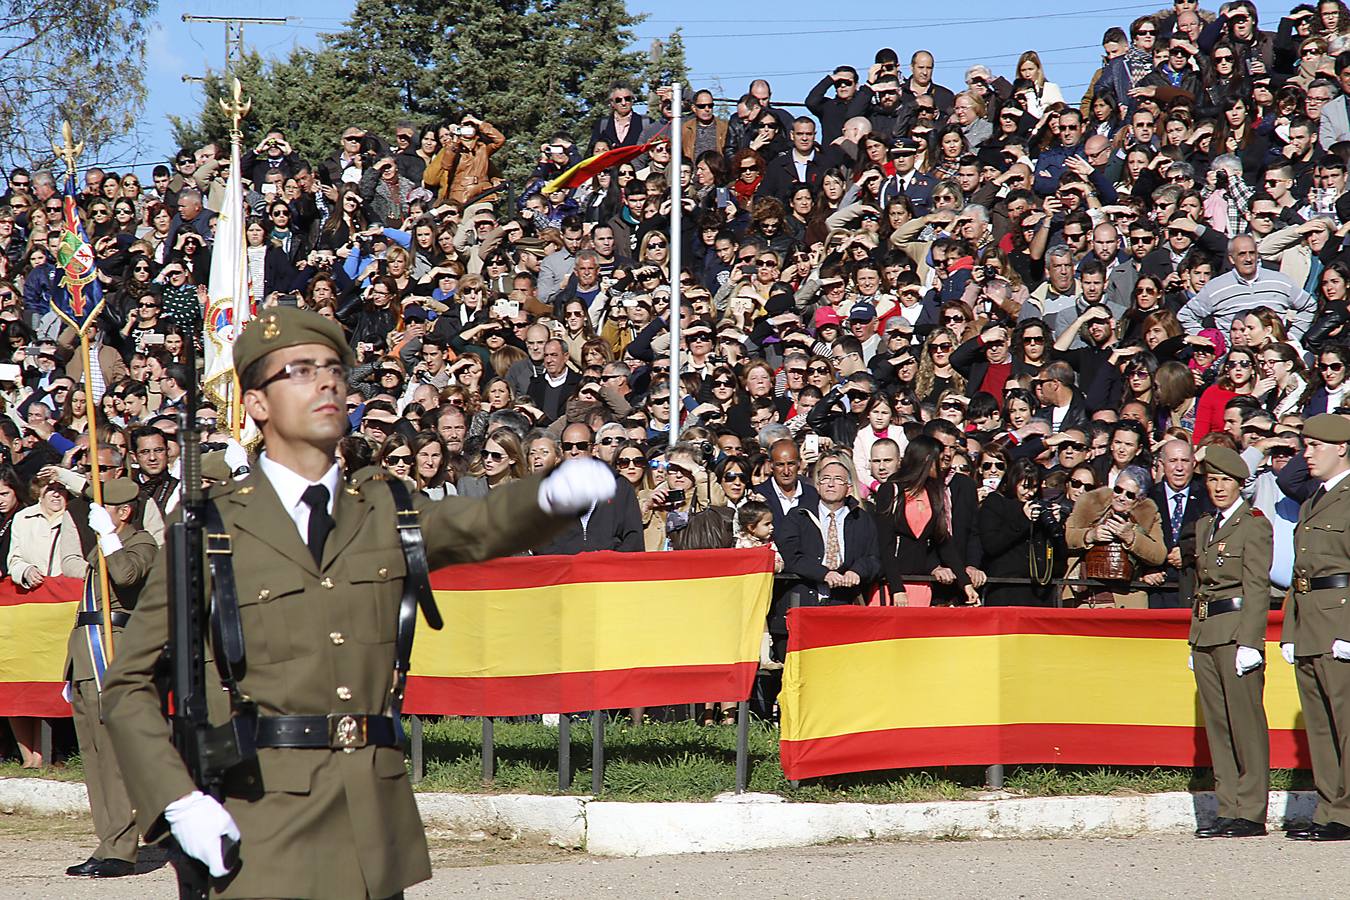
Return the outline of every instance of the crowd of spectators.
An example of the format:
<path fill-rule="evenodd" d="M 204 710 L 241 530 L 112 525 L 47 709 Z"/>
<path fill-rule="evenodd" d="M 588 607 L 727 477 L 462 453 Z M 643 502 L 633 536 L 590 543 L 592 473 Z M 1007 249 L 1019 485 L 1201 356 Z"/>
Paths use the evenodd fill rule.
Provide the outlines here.
<path fill-rule="evenodd" d="M 308 306 L 344 325 L 359 360 L 347 384 L 351 434 L 340 447 L 347 471 L 380 464 L 432 497 L 476 496 L 571 457 L 592 455 L 614 466 L 621 492 L 538 552 L 628 551 L 773 545 L 780 579 L 765 657 L 780 659 L 788 604 L 1183 606 L 1187 529 L 1209 503 L 1193 477 L 1197 456 L 1215 443 L 1241 451 L 1253 474 L 1244 491 L 1276 528 L 1275 585 L 1288 586 L 1297 504 L 1314 489 L 1301 456 L 1301 422 L 1316 412 L 1350 412 L 1350 250 L 1350 11 L 1338 0 L 1264 12 L 1244 0 L 1210 11 L 1179 1 L 1099 34 L 1103 61 L 1082 97 L 1069 97 L 1033 49 L 1007 73 L 973 64 L 959 86 L 935 83 L 933 54 L 879 49 L 870 64 L 827 66 L 798 114 L 777 103 L 765 79 L 731 102 L 690 89 L 682 124 L 683 160 L 671 159 L 671 92 L 658 89 L 643 114 L 631 85 L 614 84 L 603 113 L 542 145 L 529 183 L 506 184 L 493 159 L 508 137 L 482 119 L 400 124 L 392 136 L 345 128 L 327 159 L 302 160 L 278 130 L 244 153 L 248 272 L 256 303 Z M 107 303 L 97 333 L 93 390 L 105 471 L 130 473 L 143 486 L 142 520 L 154 531 L 175 499 L 175 408 L 194 380 L 183 365 L 186 344 L 199 341 L 216 212 L 224 197 L 228 147 L 185 148 L 149 179 L 89 168 L 80 200 Z M 79 511 L 86 441 L 82 362 L 57 315 L 61 198 L 50 172 L 12 170 L 0 215 L 0 388 L 8 415 L 0 420 L 3 568 L 20 585 L 82 572 L 91 537 Z M 640 143 L 649 151 L 572 189 L 543 193 L 551 178 L 589 154 Z M 1081 578 L 1094 549 L 1106 545 L 1129 563 L 1116 582 Z M 680 271 L 671 273 L 670 179 L 684 185 Z M 672 276 L 679 290 L 678 398 L 670 390 Z"/>

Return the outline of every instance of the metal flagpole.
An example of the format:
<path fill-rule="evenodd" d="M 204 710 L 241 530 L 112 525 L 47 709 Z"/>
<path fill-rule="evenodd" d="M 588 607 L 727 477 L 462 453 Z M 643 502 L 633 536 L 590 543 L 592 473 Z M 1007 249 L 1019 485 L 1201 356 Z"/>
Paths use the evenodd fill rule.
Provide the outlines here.
<path fill-rule="evenodd" d="M 67 317 L 58 304 L 54 304 L 58 314 L 76 329 L 79 336 L 84 368 L 83 375 L 86 411 L 90 484 L 93 502 L 102 506 L 102 490 L 97 429 L 95 414 L 97 407 L 93 393 L 91 351 L 89 328 L 95 327 L 103 305 L 102 299 L 82 321 L 75 318 L 79 313 L 72 309 L 73 316 Z M 104 654 L 109 663 L 114 656 L 109 580 L 106 559 L 101 547 L 96 543 L 99 581 L 102 602 Z M 62 121 L 62 145 L 53 144 L 53 151 L 65 161 L 68 179 L 73 179 L 76 173 L 75 161 L 83 149 L 83 142 L 75 143 L 70 122 Z M 74 301 L 79 297 L 83 289 L 82 285 L 71 282 L 67 287 Z M 77 309 L 82 304 L 75 302 Z"/>
<path fill-rule="evenodd" d="M 669 312 L 670 354 L 670 386 L 668 412 L 670 419 L 670 428 L 668 436 L 668 448 L 673 449 L 678 439 L 681 406 L 679 393 L 680 387 L 681 298 L 680 293 L 682 218 L 682 189 L 681 182 L 682 156 L 682 140 L 681 121 L 682 111 L 681 84 L 673 83 L 671 97 L 672 115 L 670 135 L 671 145 L 671 163 L 667 170 L 670 186 L 671 204 L 669 246 L 669 280 L 671 295 Z"/>

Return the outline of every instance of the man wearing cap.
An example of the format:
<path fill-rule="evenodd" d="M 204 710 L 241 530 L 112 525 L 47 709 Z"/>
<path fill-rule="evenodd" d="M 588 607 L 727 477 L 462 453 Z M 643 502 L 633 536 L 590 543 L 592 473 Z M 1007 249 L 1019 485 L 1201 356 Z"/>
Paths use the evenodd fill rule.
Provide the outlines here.
<path fill-rule="evenodd" d="M 902 194 L 910 199 L 916 217 L 927 215 L 931 210 L 931 196 L 937 182 L 933 176 L 916 171 L 917 155 L 920 149 L 919 140 L 907 137 L 897 142 L 888 153 L 895 169 L 895 174 L 886 180 L 879 189 L 878 204 L 883 210 L 891 200 Z"/>
<path fill-rule="evenodd" d="M 334 453 L 348 426 L 343 399 L 353 354 L 339 325 L 310 311 L 277 306 L 254 318 L 233 348 L 246 410 L 262 431 L 264 449 L 249 476 L 211 491 L 227 534 L 243 633 L 245 667 L 229 694 L 210 666 L 207 693 L 212 724 L 224 724 L 243 697 L 256 706 L 257 756 L 226 773 L 224 804 L 198 791 L 170 741 L 154 679 L 168 637 L 167 568 L 159 558 L 104 684 L 104 715 L 141 828 L 152 836 L 168 827 L 184 852 L 207 865 L 221 897 L 387 898 L 432 875 L 425 839 L 399 745 L 396 651 L 405 575 L 416 574 L 418 553 L 405 558 L 396 521 L 395 491 L 378 477 L 345 486 Z M 421 541 L 431 568 L 518 552 L 548 538 L 570 517 L 614 495 L 614 476 L 597 460 L 569 460 L 549 475 L 520 478 L 480 499 L 450 497 L 436 502 L 414 495 Z M 231 874 L 223 859 L 222 837 L 238 839 L 240 866 Z"/>
<path fill-rule="evenodd" d="M 1240 491 L 1251 472 L 1238 453 L 1219 444 L 1206 447 L 1203 463 L 1206 487 L 1215 509 L 1199 519 L 1196 531 L 1196 592 L 1189 636 L 1190 664 L 1194 672 L 1211 755 L 1219 806 L 1217 821 L 1197 829 L 1196 837 L 1247 837 L 1264 835 L 1269 784 L 1269 738 L 1263 701 L 1265 636 L 1269 606 L 1273 532 L 1269 520 L 1243 500 Z"/>
<path fill-rule="evenodd" d="M 66 870 L 67 876 L 118 877 L 133 874 L 137 855 L 139 832 L 125 785 L 101 715 L 100 694 L 106 673 L 107 625 L 104 619 L 98 556 L 101 552 L 107 565 L 113 649 L 119 649 L 122 634 L 160 549 L 149 533 L 134 526 L 139 490 L 129 478 L 107 480 L 102 487 L 103 505 L 90 503 L 88 520 L 99 547 L 88 555 L 90 591 L 83 601 L 68 642 L 65 674 L 84 771 L 90 808 L 99 845 L 89 859 Z"/>
<path fill-rule="evenodd" d="M 1326 413 L 1309 418 L 1304 427 L 1304 454 L 1310 475 L 1322 484 L 1302 506 L 1294 533 L 1293 600 L 1286 608 L 1280 648 L 1286 661 L 1294 665 L 1318 800 L 1312 822 L 1287 829 L 1289 839 L 1327 841 L 1350 840 L 1350 759 L 1343 755 L 1350 721 L 1350 566 L 1350 468 L 1350 418 Z"/>
<path fill-rule="evenodd" d="M 869 301 L 855 302 L 848 312 L 848 332 L 862 344 L 864 362 L 870 362 L 881 341 L 876 325 L 877 313 L 876 307 Z"/>

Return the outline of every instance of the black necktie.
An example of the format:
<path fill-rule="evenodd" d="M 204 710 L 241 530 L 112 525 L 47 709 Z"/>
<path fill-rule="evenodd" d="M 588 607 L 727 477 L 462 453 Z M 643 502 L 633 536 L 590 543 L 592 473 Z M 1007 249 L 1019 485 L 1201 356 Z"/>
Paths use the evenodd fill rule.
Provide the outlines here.
<path fill-rule="evenodd" d="M 307 542 L 316 564 L 321 564 L 325 542 L 335 523 L 328 512 L 329 491 L 324 485 L 312 485 L 302 494 L 302 500 L 310 506 Z"/>
<path fill-rule="evenodd" d="M 1309 510 L 1310 512 L 1314 510 L 1319 502 L 1327 493 L 1325 486 L 1324 485 L 1318 487 L 1311 499 Z"/>

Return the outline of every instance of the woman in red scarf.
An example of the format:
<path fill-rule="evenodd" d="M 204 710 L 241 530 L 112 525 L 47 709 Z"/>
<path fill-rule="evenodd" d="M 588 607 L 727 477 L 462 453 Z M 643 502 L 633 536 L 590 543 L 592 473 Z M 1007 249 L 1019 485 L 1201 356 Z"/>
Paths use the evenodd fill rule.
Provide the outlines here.
<path fill-rule="evenodd" d="M 754 198 L 762 182 L 765 168 L 765 161 L 756 151 L 746 148 L 736 153 L 732 158 L 731 171 L 734 179 L 731 185 L 739 208 L 747 209 Z"/>

